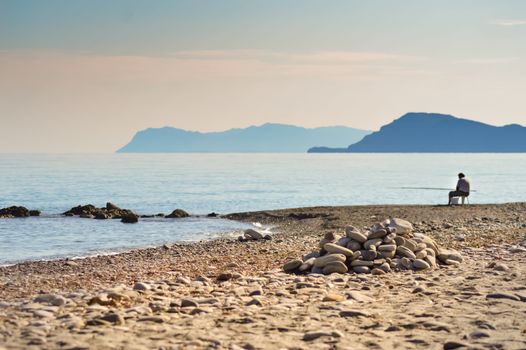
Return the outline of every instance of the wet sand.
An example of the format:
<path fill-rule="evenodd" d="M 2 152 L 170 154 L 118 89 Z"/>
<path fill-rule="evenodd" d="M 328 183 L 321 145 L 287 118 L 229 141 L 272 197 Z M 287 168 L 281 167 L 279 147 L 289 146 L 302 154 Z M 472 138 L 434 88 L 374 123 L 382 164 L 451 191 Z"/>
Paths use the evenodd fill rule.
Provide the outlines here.
<path fill-rule="evenodd" d="M 461 347 L 518 349 L 526 347 L 526 202 L 496 205 L 440 206 L 370 206 L 301 208 L 226 215 L 231 219 L 273 225 L 273 240 L 242 242 L 229 239 L 135 250 L 122 254 L 81 259 L 26 263 L 0 268 L 0 344 L 8 348 L 142 348 L 270 348 L 344 348 L 355 349 L 426 348 L 437 349 Z M 398 217 L 411 221 L 417 231 L 433 237 L 441 247 L 457 249 L 464 255 L 464 261 L 459 267 L 441 266 L 433 271 L 417 272 L 412 271 L 394 272 L 381 276 L 348 274 L 327 276 L 286 274 L 281 271 L 282 263 L 316 249 L 319 240 L 327 232 L 341 232 L 346 225 L 369 226 L 388 217 Z"/>

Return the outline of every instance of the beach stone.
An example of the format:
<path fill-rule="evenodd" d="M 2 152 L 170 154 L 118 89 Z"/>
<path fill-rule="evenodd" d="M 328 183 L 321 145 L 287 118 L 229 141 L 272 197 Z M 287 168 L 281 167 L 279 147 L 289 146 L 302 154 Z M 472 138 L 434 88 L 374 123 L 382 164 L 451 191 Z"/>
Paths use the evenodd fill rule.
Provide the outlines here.
<path fill-rule="evenodd" d="M 327 254 L 329 255 L 322 256 L 315 259 L 314 264 L 315 267 L 321 267 L 321 268 L 325 266 L 329 263 L 338 261 L 343 262 L 347 261 L 345 255 L 341 254 Z"/>
<path fill-rule="evenodd" d="M 382 227 L 374 231 L 371 231 L 368 236 L 368 239 L 384 238 L 388 233 L 386 229 Z"/>
<path fill-rule="evenodd" d="M 495 263 L 495 265 L 493 267 L 494 270 L 499 271 L 506 272 L 504 271 L 509 271 L 510 269 L 506 264 L 502 263 Z"/>
<path fill-rule="evenodd" d="M 374 268 L 371 270 L 371 274 L 374 275 L 384 275 L 386 272 L 383 270 L 379 268 Z"/>
<path fill-rule="evenodd" d="M 227 281 L 233 278 L 234 277 L 233 273 L 226 271 L 227 272 L 222 272 L 217 276 L 217 280 L 220 281 Z"/>
<path fill-rule="evenodd" d="M 359 291 L 353 290 L 351 290 L 346 293 L 348 297 L 355 300 L 359 302 L 370 302 L 374 301 L 374 299 Z"/>
<path fill-rule="evenodd" d="M 133 287 L 133 290 L 142 291 L 146 291 L 151 289 L 151 288 L 148 284 L 141 282 L 136 282 Z"/>
<path fill-rule="evenodd" d="M 411 239 L 406 239 L 403 245 L 401 245 L 407 248 L 413 252 L 415 252 L 416 251 L 418 247 L 418 243 L 415 241 Z"/>
<path fill-rule="evenodd" d="M 200 305 L 194 300 L 185 298 L 181 300 L 181 308 L 192 307 L 197 307 Z"/>
<path fill-rule="evenodd" d="M 380 245 L 383 242 L 382 239 L 378 238 L 373 238 L 375 239 L 370 239 L 365 242 L 364 241 L 363 247 L 364 245 L 365 250 L 369 250 L 370 248 L 374 247 L 376 251 L 376 247 Z"/>
<path fill-rule="evenodd" d="M 320 253 L 318 252 L 313 252 L 309 253 L 303 256 L 303 260 L 304 262 L 312 258 L 316 258 L 320 256 Z"/>
<path fill-rule="evenodd" d="M 342 273 L 344 273 L 348 271 L 347 267 L 343 262 L 339 261 L 335 261 L 327 264 L 323 267 L 323 274 Z"/>
<path fill-rule="evenodd" d="M 349 242 L 350 242 L 350 238 L 346 237 L 342 237 L 334 244 L 338 244 L 337 245 L 342 247 L 346 247 Z"/>
<path fill-rule="evenodd" d="M 403 246 L 405 244 L 406 240 L 404 237 L 400 236 L 396 236 L 394 239 L 395 242 L 397 246 Z"/>
<path fill-rule="evenodd" d="M 367 241 L 367 237 L 356 228 L 352 226 L 347 226 L 345 229 L 346 236 L 360 243 L 363 243 Z"/>
<path fill-rule="evenodd" d="M 379 266 L 378 265 L 378 269 L 380 269 L 387 273 L 390 272 L 391 272 L 391 268 L 389 264 L 389 263 L 386 262 L 384 263 Z"/>
<path fill-rule="evenodd" d="M 426 255 L 426 256 L 423 260 L 427 262 L 431 267 L 436 267 L 436 258 L 432 255 Z"/>
<path fill-rule="evenodd" d="M 378 255 L 379 254 L 375 251 L 369 250 L 360 250 L 361 256 L 363 261 L 364 260 L 371 261 L 375 259 Z"/>
<path fill-rule="evenodd" d="M 251 240 L 260 240 L 264 239 L 264 236 L 259 232 L 253 229 L 246 229 L 244 232 L 244 237 Z"/>
<path fill-rule="evenodd" d="M 505 293 L 490 293 L 486 295 L 487 300 L 488 299 L 507 299 L 517 301 L 521 301 L 521 299 L 519 296 L 511 294 Z"/>
<path fill-rule="evenodd" d="M 301 272 L 309 270 L 313 267 L 314 263 L 314 262 L 316 258 L 313 257 L 305 261 L 300 265 L 299 270 Z"/>
<path fill-rule="evenodd" d="M 396 250 L 396 253 L 401 256 L 404 257 L 412 259 L 416 259 L 416 255 L 408 248 L 404 246 L 398 246 Z"/>
<path fill-rule="evenodd" d="M 413 267 L 418 270 L 422 270 L 429 269 L 430 267 L 430 265 L 425 261 L 421 259 L 417 259 L 413 261 Z"/>
<path fill-rule="evenodd" d="M 490 337 L 490 335 L 488 332 L 480 330 L 476 330 L 478 331 L 471 332 L 469 335 L 469 338 L 473 339 L 477 339 Z"/>
<path fill-rule="evenodd" d="M 362 247 L 361 243 L 358 242 L 354 240 L 350 240 L 348 244 L 347 243 L 347 248 L 353 251 L 354 252 L 359 250 L 363 248 Z"/>
<path fill-rule="evenodd" d="M 465 343 L 454 341 L 449 341 L 445 343 L 444 342 L 443 349 L 446 350 L 452 350 L 462 348 L 470 346 L 469 345 Z"/>
<path fill-rule="evenodd" d="M 452 250 L 440 249 L 439 253 L 438 253 L 437 257 L 441 262 L 446 263 L 447 260 L 453 260 L 459 262 L 457 263 L 462 263 L 463 259 L 461 255 L 458 251 Z"/>
<path fill-rule="evenodd" d="M 377 248 L 377 250 L 381 252 L 384 251 L 389 252 L 396 251 L 397 246 L 394 244 L 382 244 L 384 245 L 379 245 Z"/>
<path fill-rule="evenodd" d="M 396 251 L 380 251 L 379 253 L 378 251 L 378 256 L 385 259 L 388 258 L 394 258 L 396 253 Z"/>
<path fill-rule="evenodd" d="M 336 242 L 338 238 L 334 232 L 327 232 L 324 236 L 320 241 L 319 243 L 319 247 L 323 249 L 324 245 L 328 243 L 332 243 Z"/>
<path fill-rule="evenodd" d="M 295 259 L 287 262 L 284 264 L 283 269 L 285 272 L 289 272 L 294 270 L 300 267 L 303 263 L 303 261 L 299 259 Z"/>
<path fill-rule="evenodd" d="M 109 313 L 99 317 L 98 319 L 101 320 L 117 325 L 124 325 L 125 321 L 122 315 L 118 313 Z"/>
<path fill-rule="evenodd" d="M 323 299 L 322 301 L 327 302 L 339 302 L 345 300 L 345 296 L 342 295 L 337 293 L 328 293 Z"/>
<path fill-rule="evenodd" d="M 398 218 L 393 218 L 389 220 L 389 224 L 387 226 L 396 230 L 397 231 L 395 231 L 397 235 L 406 235 L 412 232 L 413 230 L 413 226 L 409 221 Z"/>
<path fill-rule="evenodd" d="M 59 295 L 49 294 L 38 295 L 34 300 L 34 302 L 39 303 L 47 303 L 54 306 L 61 306 L 65 304 L 66 304 L 67 299 Z"/>
<path fill-rule="evenodd" d="M 326 243 L 323 248 L 329 253 L 338 254 L 342 254 L 348 257 L 353 255 L 353 251 L 342 246 L 338 245 L 334 243 Z"/>
<path fill-rule="evenodd" d="M 323 268 L 315 266 L 313 266 L 311 270 L 311 273 L 314 274 L 323 274 Z"/>
<path fill-rule="evenodd" d="M 353 260 L 350 265 L 354 267 L 355 266 L 367 266 L 369 267 L 374 265 L 373 261 L 359 260 Z"/>
<path fill-rule="evenodd" d="M 406 257 L 404 257 L 400 259 L 397 265 L 399 268 L 406 269 L 410 269 L 413 267 L 412 263 L 410 259 Z"/>
<path fill-rule="evenodd" d="M 305 333 L 302 339 L 305 341 L 312 341 L 321 337 L 329 337 L 333 334 L 329 332 L 317 331 L 315 332 L 309 332 Z"/>
<path fill-rule="evenodd" d="M 427 252 L 424 248 L 424 250 L 417 251 L 415 255 L 417 259 L 423 259 L 427 256 Z"/>
<path fill-rule="evenodd" d="M 351 269 L 356 273 L 361 274 L 365 274 L 370 272 L 370 268 L 366 266 L 355 266 Z"/>

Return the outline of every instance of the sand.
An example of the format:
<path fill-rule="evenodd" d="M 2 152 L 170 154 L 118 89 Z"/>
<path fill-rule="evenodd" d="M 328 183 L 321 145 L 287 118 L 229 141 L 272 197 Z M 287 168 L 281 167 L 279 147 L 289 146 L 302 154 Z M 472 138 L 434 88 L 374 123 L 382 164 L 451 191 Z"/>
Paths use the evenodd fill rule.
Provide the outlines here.
<path fill-rule="evenodd" d="M 457 348 L 526 349 L 526 202 L 497 205 L 441 206 L 381 206 L 319 207 L 232 214 L 227 218 L 272 225 L 274 233 L 271 241 L 240 242 L 230 239 L 136 250 L 121 254 L 82 259 L 26 263 L 0 268 L 0 347 L 17 349 L 36 348 L 54 349 L 147 348 L 306 349 L 366 349 Z M 411 221 L 417 231 L 430 235 L 443 247 L 458 249 L 465 259 L 459 267 L 443 266 L 432 271 L 416 272 L 411 271 L 395 272 L 380 276 L 348 274 L 334 274 L 329 276 L 285 274 L 281 269 L 283 263 L 315 249 L 320 238 L 327 232 L 341 232 L 346 225 L 367 226 L 389 217 L 399 217 Z"/>

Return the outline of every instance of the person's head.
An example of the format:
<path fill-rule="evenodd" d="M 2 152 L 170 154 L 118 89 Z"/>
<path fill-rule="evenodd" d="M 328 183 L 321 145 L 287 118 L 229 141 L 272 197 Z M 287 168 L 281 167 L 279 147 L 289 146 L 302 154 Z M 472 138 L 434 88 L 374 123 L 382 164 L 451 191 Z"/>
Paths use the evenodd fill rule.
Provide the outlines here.
<path fill-rule="evenodd" d="M 465 174 L 461 173 L 458 174 L 459 179 L 461 179 L 465 177 Z"/>

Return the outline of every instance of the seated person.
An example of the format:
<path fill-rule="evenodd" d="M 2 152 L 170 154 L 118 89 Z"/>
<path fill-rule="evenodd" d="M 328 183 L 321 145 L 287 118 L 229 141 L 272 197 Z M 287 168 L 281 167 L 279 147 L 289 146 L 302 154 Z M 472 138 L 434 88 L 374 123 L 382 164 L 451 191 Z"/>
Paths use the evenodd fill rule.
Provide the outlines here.
<path fill-rule="evenodd" d="M 459 179 L 457 183 L 456 190 L 454 191 L 450 191 L 449 194 L 449 200 L 448 205 L 451 205 L 451 201 L 453 197 L 465 197 L 469 196 L 470 190 L 470 183 L 463 173 L 459 173 L 458 176 Z"/>

